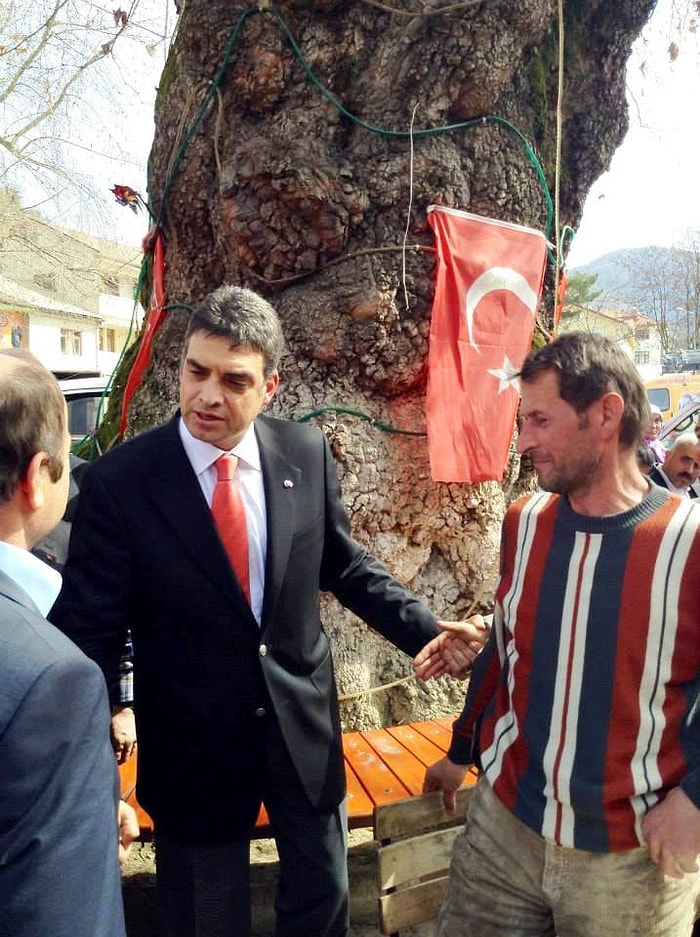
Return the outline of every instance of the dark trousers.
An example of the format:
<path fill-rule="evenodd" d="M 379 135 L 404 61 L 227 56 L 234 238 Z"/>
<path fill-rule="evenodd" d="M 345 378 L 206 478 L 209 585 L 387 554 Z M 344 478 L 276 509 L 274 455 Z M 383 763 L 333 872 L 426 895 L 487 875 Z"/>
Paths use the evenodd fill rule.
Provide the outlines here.
<path fill-rule="evenodd" d="M 319 814 L 309 802 L 276 727 L 268 722 L 269 747 L 262 794 L 276 841 L 280 863 L 280 877 L 275 903 L 277 937 L 346 937 L 348 926 L 348 890 L 346 812 L 344 803 L 330 814 Z M 184 846 L 156 832 L 156 866 L 159 904 L 164 937 L 248 937 L 251 929 L 249 839 L 218 846 Z"/>

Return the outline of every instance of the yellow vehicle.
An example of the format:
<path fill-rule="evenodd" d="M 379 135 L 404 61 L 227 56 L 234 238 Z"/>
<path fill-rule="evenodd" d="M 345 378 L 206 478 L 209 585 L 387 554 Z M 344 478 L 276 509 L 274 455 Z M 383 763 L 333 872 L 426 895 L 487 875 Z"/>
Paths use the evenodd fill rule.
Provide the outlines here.
<path fill-rule="evenodd" d="M 685 373 L 670 373 L 649 381 L 645 385 L 650 403 L 660 407 L 664 422 L 674 415 L 685 405 L 700 395 L 700 375 L 692 372 Z"/>

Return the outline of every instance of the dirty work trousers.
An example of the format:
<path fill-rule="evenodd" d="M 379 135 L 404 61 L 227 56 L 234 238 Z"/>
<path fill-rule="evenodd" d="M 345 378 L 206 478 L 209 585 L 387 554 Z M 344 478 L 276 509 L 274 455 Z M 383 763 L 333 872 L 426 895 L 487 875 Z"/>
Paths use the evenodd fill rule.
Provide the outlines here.
<path fill-rule="evenodd" d="M 629 937 L 689 937 L 692 930 L 696 895 L 700 886 L 700 872 L 678 880 L 665 877 L 649 857 L 646 847 L 620 853 L 601 854 L 552 845 L 519 821 L 497 798 L 487 782 L 482 778 L 471 801 L 467 825 L 455 841 L 448 892 L 438 922 L 437 937 Z"/>

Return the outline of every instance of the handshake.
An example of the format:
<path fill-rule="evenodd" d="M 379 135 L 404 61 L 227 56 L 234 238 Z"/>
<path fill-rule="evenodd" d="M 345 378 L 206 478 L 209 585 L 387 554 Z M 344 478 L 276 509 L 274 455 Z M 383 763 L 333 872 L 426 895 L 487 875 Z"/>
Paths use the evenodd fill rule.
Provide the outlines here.
<path fill-rule="evenodd" d="M 463 679 L 469 674 L 474 660 L 485 644 L 490 633 L 492 615 L 485 618 L 480 615 L 475 615 L 463 622 L 447 621 L 438 621 L 441 633 L 427 644 L 413 660 L 414 671 L 420 679 L 426 681 L 446 674 Z"/>

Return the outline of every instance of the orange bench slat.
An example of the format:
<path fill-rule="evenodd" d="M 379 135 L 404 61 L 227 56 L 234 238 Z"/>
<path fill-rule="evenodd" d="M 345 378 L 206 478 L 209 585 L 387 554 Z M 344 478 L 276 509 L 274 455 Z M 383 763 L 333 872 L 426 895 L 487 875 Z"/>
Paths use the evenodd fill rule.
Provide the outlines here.
<path fill-rule="evenodd" d="M 443 756 L 449 744 L 453 716 L 412 724 L 343 734 L 347 791 L 348 826 L 351 830 L 372 825 L 374 806 L 420 794 L 426 766 Z M 121 795 L 137 812 L 141 840 L 148 841 L 153 837 L 153 823 L 150 817 L 139 805 L 136 796 L 137 755 L 135 753 L 127 762 L 119 766 Z M 268 816 L 263 804 L 256 822 L 256 836 L 271 836 Z M 464 784 L 473 784 L 476 780 L 476 771 L 472 768 Z"/>

